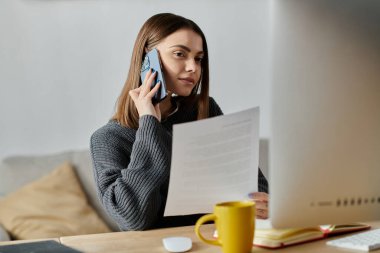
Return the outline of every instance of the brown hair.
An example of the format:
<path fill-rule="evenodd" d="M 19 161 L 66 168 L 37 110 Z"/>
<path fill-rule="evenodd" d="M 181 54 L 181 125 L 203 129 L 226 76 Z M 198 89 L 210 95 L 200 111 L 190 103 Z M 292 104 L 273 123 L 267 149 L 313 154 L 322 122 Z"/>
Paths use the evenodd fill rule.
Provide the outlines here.
<path fill-rule="evenodd" d="M 133 101 L 129 95 L 129 91 L 136 88 L 141 85 L 140 74 L 141 65 L 146 53 L 145 48 L 149 50 L 153 49 L 159 42 L 171 34 L 182 28 L 190 29 L 201 36 L 203 43 L 203 49 L 204 55 L 201 64 L 201 75 L 199 83 L 195 86 L 190 96 L 183 99 L 183 104 L 187 106 L 194 106 L 197 102 L 198 114 L 197 119 L 208 118 L 209 96 L 209 77 L 208 54 L 206 39 L 202 31 L 197 24 L 192 21 L 181 16 L 169 13 L 161 13 L 150 17 L 144 24 L 139 32 L 134 46 L 128 76 L 121 93 L 116 104 L 116 111 L 112 118 L 120 123 L 121 125 L 136 129 L 138 128 L 139 115 Z M 200 88 L 200 95 L 197 94 Z"/>

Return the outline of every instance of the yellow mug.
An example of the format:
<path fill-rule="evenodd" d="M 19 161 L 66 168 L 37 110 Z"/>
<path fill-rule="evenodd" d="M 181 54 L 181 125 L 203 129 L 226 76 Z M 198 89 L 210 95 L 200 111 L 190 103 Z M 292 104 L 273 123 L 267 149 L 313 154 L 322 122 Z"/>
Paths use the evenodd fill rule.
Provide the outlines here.
<path fill-rule="evenodd" d="M 253 242 L 255 226 L 255 203 L 251 201 L 236 201 L 234 202 L 229 202 L 219 203 L 214 206 L 214 213 L 205 215 L 198 219 L 195 226 L 195 232 L 199 239 L 206 243 L 222 247 L 222 253 L 246 253 L 251 252 Z M 211 240 L 204 238 L 200 231 L 201 225 L 210 221 L 215 221 L 218 237 L 216 240 Z"/>

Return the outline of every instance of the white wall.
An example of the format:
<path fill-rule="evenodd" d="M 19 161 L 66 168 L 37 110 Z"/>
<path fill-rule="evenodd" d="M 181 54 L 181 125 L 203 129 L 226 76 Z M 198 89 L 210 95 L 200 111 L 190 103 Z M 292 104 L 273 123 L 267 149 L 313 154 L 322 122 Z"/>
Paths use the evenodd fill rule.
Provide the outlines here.
<path fill-rule="evenodd" d="M 93 131 L 107 122 L 112 115 L 115 103 L 126 77 L 133 44 L 139 29 L 145 20 L 152 15 L 161 12 L 172 12 L 193 19 L 205 32 L 209 45 L 211 76 L 211 94 L 218 102 L 226 114 L 256 105 L 261 105 L 261 137 L 268 137 L 269 119 L 269 65 L 270 1 L 264 0 L 249 1 L 245 0 L 232 1 L 226 0 L 161 1 L 151 0 L 122 1 L 80 0 L 1 0 L 0 6 L 0 158 L 10 155 L 50 153 L 70 149 L 88 148 L 89 138 Z"/>

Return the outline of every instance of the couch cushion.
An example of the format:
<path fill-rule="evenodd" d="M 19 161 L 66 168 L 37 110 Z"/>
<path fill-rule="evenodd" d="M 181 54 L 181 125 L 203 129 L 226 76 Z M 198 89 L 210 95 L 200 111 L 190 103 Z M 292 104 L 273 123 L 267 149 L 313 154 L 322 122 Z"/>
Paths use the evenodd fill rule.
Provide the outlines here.
<path fill-rule="evenodd" d="M 48 238 L 72 235 L 99 233 L 111 231 L 88 203 L 79 181 L 72 166 L 68 163 L 65 163 L 49 174 L 33 182 L 26 185 L 5 197 L 0 200 L 0 221 L 14 239 L 25 239 Z"/>
<path fill-rule="evenodd" d="M 22 186 L 47 174 L 55 168 L 66 161 L 69 161 L 74 167 L 90 204 L 94 207 L 96 211 L 102 219 L 106 221 L 107 225 L 114 231 L 119 231 L 119 229 L 115 222 L 107 215 L 98 198 L 96 191 L 93 175 L 92 163 L 89 150 L 82 150 L 78 151 L 68 151 L 55 154 L 32 156 L 15 156 L 9 157 L 3 160 L 0 165 L 0 192 L 0 196 L 3 196 L 16 190 Z"/>

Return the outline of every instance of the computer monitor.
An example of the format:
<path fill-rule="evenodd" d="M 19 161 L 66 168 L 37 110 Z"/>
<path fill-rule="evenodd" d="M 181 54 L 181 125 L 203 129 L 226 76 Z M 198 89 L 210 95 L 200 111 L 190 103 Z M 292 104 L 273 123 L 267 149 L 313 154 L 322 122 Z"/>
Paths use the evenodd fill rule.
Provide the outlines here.
<path fill-rule="evenodd" d="M 380 220 L 380 1 L 374 0 L 278 0 L 272 2 L 272 19 L 273 23 L 272 38 L 272 71 L 271 136 L 269 140 L 270 217 L 273 227 L 302 227 L 326 224 L 336 224 L 375 220 Z"/>

